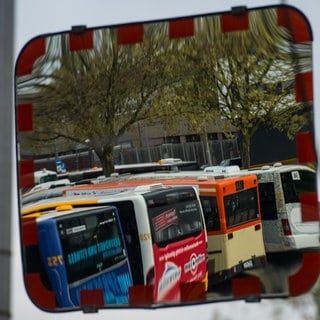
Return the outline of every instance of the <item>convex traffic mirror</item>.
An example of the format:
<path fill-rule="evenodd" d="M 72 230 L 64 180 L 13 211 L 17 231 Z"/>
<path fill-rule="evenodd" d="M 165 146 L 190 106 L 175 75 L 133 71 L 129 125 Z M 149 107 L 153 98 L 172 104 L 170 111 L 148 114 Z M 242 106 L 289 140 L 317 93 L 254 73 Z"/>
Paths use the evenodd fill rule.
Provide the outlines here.
<path fill-rule="evenodd" d="M 25 285 L 30 298 L 39 308 L 50 311 L 129 307 L 151 308 L 240 299 L 258 301 L 262 298 L 297 296 L 311 289 L 318 278 L 319 264 L 319 229 L 316 178 L 316 161 L 313 139 L 312 32 L 304 14 L 289 5 L 249 9 L 238 7 L 226 12 L 92 28 L 76 26 L 65 32 L 36 36 L 25 45 L 18 58 L 15 70 L 16 123 L 21 242 Z"/>

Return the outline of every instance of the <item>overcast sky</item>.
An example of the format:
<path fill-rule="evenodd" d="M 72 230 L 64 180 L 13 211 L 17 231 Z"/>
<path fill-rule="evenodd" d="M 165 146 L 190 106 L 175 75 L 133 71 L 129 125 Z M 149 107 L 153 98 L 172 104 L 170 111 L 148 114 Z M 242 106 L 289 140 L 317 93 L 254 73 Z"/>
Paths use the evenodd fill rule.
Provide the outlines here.
<path fill-rule="evenodd" d="M 209 0 L 118 0 L 114 1 L 105 0 L 16 0 L 15 56 L 19 52 L 24 44 L 36 35 L 70 29 L 74 25 L 84 24 L 89 27 L 156 19 L 217 11 L 223 11 L 235 5 L 249 4 L 250 7 L 270 4 L 265 0 L 228 0 L 228 8 L 225 7 L 225 1 Z M 86 319 L 135 320 L 142 320 L 146 319 L 159 320 L 179 318 L 185 320 L 201 318 L 201 320 L 244 319 L 249 320 L 272 319 L 275 308 L 281 305 L 282 301 L 275 302 L 265 301 L 259 304 L 248 304 L 242 302 L 212 304 L 195 307 L 153 310 L 149 311 L 143 310 L 125 310 L 101 312 L 97 315 L 87 315 Z M 14 277 L 14 284 L 13 315 L 12 319 L 16 320 L 25 319 L 52 319 L 59 320 L 60 316 L 36 311 L 33 305 L 25 298 L 22 282 L 17 237 L 13 237 L 15 249 L 13 253 L 14 263 L 13 269 Z M 304 10 L 310 18 L 319 20 L 320 12 L 319 8 L 320 0 L 302 0 L 284 1 L 271 1 L 272 4 L 287 3 L 306 6 Z M 289 308 L 284 310 L 279 319 L 301 320 L 299 313 Z M 61 319 L 84 319 L 80 313 L 61 315 Z M 17 234 L 18 230 L 16 221 L 14 221 L 13 230 Z M 315 100 L 320 101 L 318 91 L 315 91 Z M 315 33 L 315 38 L 319 46 L 319 35 Z M 319 23 L 316 29 L 320 30 Z M 320 82 L 317 77 L 314 81 Z M 222 317 L 213 317 L 218 315 Z"/>

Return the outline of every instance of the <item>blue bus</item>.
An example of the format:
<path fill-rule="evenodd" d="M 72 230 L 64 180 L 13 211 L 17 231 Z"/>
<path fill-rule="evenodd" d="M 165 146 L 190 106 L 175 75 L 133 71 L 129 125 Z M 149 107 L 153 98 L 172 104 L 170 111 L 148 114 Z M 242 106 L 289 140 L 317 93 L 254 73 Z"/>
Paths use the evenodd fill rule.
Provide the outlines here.
<path fill-rule="evenodd" d="M 48 286 L 54 293 L 57 308 L 63 308 L 96 304 L 101 305 L 124 304 L 128 303 L 128 289 L 132 284 L 132 280 L 123 233 L 119 221 L 117 209 L 112 206 L 74 208 L 70 205 L 63 205 L 45 214 L 35 214 L 26 217 L 23 226 L 25 231 L 35 226 L 37 231 L 38 252 L 45 272 L 40 272 L 42 278 L 47 278 Z M 43 299 L 47 298 L 43 294 Z M 95 297 L 95 301 L 90 301 Z"/>

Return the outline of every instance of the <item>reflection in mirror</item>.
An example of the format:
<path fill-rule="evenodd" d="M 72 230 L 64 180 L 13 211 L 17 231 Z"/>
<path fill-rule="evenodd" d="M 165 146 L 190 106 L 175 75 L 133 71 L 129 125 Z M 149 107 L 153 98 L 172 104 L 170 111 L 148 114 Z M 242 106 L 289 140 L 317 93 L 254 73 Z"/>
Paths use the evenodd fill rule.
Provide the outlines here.
<path fill-rule="evenodd" d="M 36 37 L 23 48 L 16 65 L 16 103 L 21 233 L 25 284 L 30 297 L 37 306 L 49 311 L 80 309 L 88 311 L 103 307 L 155 307 L 236 299 L 259 301 L 260 298 L 296 296 L 311 289 L 318 278 L 319 262 L 319 233 L 313 129 L 312 38 L 310 27 L 304 15 L 290 6 L 250 9 L 239 7 L 225 13 L 91 29 L 79 26 L 67 32 Z"/>

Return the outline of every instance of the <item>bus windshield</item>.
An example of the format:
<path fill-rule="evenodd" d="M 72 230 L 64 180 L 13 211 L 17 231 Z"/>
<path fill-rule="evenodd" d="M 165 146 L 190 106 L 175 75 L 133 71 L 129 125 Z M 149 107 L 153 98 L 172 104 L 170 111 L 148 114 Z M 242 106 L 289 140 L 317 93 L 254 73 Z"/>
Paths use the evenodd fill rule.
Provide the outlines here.
<path fill-rule="evenodd" d="M 62 245 L 69 283 L 75 282 L 107 269 L 125 259 L 123 243 L 122 243 L 119 229 L 114 211 L 108 211 L 104 209 L 96 209 L 84 214 L 77 213 L 67 217 L 68 218 L 61 217 L 57 219 L 57 225 Z"/>
<path fill-rule="evenodd" d="M 150 196 L 145 196 L 148 208 L 148 212 L 150 219 L 151 229 L 153 237 L 153 241 L 160 246 L 165 246 L 170 243 L 192 236 L 198 235 L 203 229 L 203 224 L 200 206 L 196 196 L 195 190 L 188 188 L 178 192 L 173 191 L 168 193 L 168 191 L 162 191 L 154 193 Z"/>
<path fill-rule="evenodd" d="M 230 227 L 248 222 L 259 218 L 258 204 L 257 195 L 257 188 L 252 188 L 247 190 L 246 190 L 233 194 L 224 197 L 225 209 L 226 211 L 227 227 Z"/>

